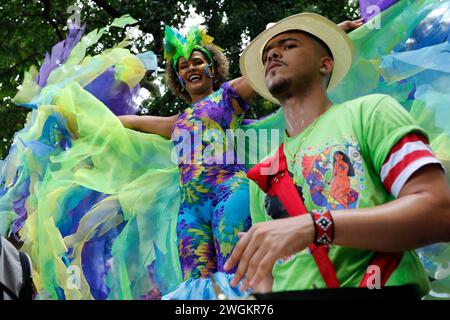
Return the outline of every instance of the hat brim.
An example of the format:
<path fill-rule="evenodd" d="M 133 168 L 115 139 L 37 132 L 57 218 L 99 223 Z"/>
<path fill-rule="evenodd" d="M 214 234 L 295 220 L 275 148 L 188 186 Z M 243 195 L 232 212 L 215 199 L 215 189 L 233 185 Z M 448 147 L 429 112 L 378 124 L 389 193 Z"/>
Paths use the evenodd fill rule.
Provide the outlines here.
<path fill-rule="evenodd" d="M 240 59 L 240 66 L 241 72 L 246 78 L 250 86 L 259 94 L 263 97 L 275 103 L 279 104 L 278 100 L 270 94 L 265 82 L 264 66 L 262 62 L 262 56 L 264 48 L 270 40 L 279 34 L 292 30 L 300 30 L 311 34 L 322 40 L 328 46 L 334 57 L 334 66 L 330 81 L 327 90 L 334 89 L 346 75 L 352 64 L 354 51 L 351 41 L 345 32 L 339 28 L 336 24 L 324 17 L 313 13 L 300 13 L 286 18 L 278 22 L 268 29 L 264 31 L 253 40 L 244 51 Z"/>

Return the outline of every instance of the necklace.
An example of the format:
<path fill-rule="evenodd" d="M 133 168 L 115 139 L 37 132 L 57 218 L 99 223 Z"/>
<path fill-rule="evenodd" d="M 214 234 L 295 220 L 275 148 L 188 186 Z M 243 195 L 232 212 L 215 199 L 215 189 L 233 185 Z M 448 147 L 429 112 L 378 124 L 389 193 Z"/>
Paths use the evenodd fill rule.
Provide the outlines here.
<path fill-rule="evenodd" d="M 307 127 L 302 132 L 297 135 L 293 137 L 289 137 L 286 131 L 285 132 L 284 147 L 284 151 L 287 156 L 291 159 L 295 159 L 295 154 L 301 151 L 302 144 L 303 144 L 305 140 L 309 139 L 308 138 L 314 130 L 316 126 L 319 121 L 321 116 L 317 118 Z M 290 152 L 289 148 L 290 149 L 296 150 L 294 152 Z"/>

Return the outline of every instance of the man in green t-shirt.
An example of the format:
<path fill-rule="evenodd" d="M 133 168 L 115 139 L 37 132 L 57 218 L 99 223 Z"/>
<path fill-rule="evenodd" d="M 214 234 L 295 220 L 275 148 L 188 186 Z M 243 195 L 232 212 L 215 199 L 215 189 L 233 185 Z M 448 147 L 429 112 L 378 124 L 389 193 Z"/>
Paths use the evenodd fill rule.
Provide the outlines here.
<path fill-rule="evenodd" d="M 272 170 L 274 164 L 285 155 L 286 171 L 295 186 L 296 194 L 283 195 L 283 187 L 274 193 L 272 188 L 283 174 L 280 168 L 268 177 L 264 165 L 258 165 L 248 173 L 252 181 L 250 189 L 251 213 L 254 225 L 248 232 L 244 233 L 225 266 L 227 271 L 239 264 L 232 285 L 236 286 L 243 279 L 242 289 L 253 288 L 261 292 L 295 290 L 331 287 L 379 287 L 377 279 L 387 286 L 412 285 L 424 296 L 429 289 L 429 284 L 420 262 L 413 249 L 433 243 L 450 241 L 450 193 L 441 164 L 435 157 L 429 145 L 426 134 L 394 99 L 385 95 L 372 95 L 335 105 L 328 99 L 326 91 L 336 86 L 346 74 L 352 63 L 353 50 L 349 37 L 329 20 L 316 14 L 304 13 L 286 18 L 264 31 L 248 46 L 241 58 L 241 71 L 255 90 L 264 97 L 282 105 L 286 126 L 283 146 L 267 162 Z M 309 214 L 296 215 L 296 209 L 293 203 L 300 203 Z M 325 257 L 315 252 L 318 247 Z"/>

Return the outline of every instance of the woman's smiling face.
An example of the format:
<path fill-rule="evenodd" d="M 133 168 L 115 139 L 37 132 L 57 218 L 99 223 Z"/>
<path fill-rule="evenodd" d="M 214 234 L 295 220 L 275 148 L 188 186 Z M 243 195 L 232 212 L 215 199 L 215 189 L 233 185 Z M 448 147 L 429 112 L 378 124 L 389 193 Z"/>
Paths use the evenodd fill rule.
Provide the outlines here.
<path fill-rule="evenodd" d="M 194 51 L 188 60 L 181 56 L 178 61 L 178 75 L 182 78 L 186 90 L 191 97 L 194 102 L 197 97 L 203 98 L 209 95 L 213 92 L 213 83 L 212 72 L 207 59 L 203 53 L 199 51 Z"/>

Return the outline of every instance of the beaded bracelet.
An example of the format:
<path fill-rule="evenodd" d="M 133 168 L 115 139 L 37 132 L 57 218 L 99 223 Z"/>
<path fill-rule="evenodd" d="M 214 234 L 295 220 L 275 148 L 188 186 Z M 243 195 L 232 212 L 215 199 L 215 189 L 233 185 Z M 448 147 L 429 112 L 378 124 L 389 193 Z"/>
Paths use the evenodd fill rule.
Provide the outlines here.
<path fill-rule="evenodd" d="M 314 240 L 313 242 L 316 246 L 321 245 L 328 245 L 332 243 L 334 239 L 334 222 L 331 213 L 327 211 L 323 213 L 310 213 L 314 222 L 315 232 Z"/>

